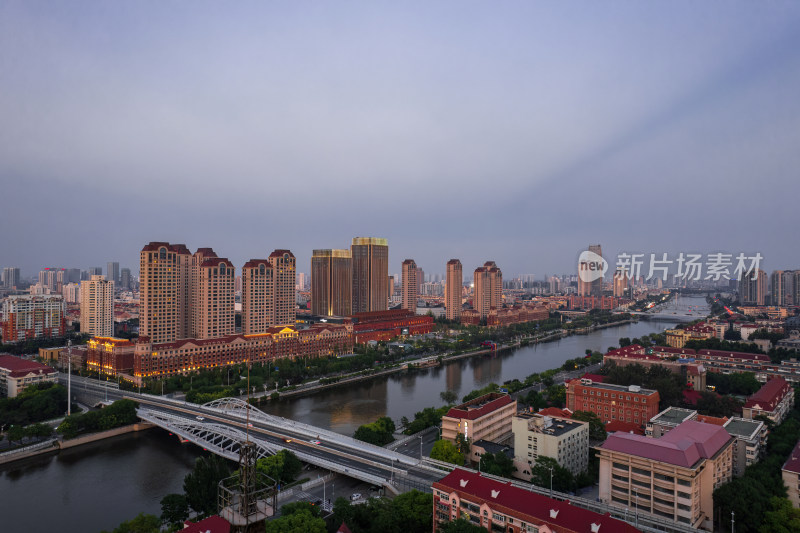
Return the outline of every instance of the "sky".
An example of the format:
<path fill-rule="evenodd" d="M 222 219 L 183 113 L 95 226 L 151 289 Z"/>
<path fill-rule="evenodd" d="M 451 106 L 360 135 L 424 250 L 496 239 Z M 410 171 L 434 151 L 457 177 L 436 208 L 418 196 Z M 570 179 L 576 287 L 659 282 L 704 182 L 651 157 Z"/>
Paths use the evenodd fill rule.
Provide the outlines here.
<path fill-rule="evenodd" d="M 800 267 L 795 234 L 800 183 L 800 2 L 769 0 L 758 2 L 625 1 L 249 2 L 51 2 L 0 0 L 0 266 L 19 266 L 26 277 L 47 266 L 86 268 L 115 260 L 137 273 L 139 249 L 149 241 L 184 243 L 191 249 L 210 247 L 239 267 L 248 259 L 266 257 L 274 249 L 291 248 L 306 273 L 314 248 L 347 248 L 354 236 L 388 237 L 392 274 L 409 257 L 428 273 L 444 273 L 447 259 L 460 258 L 466 271 L 494 259 L 505 275 L 574 273 L 579 252 L 598 242 L 608 258 L 620 252 L 762 253 L 766 270 Z"/>

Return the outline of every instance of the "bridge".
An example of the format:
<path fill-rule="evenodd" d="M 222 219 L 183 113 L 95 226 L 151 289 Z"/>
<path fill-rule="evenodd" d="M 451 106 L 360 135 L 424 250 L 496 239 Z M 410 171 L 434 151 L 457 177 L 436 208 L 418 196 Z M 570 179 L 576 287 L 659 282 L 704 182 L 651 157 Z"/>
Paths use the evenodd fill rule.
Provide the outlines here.
<path fill-rule="evenodd" d="M 164 397 L 119 390 L 116 383 L 72 376 L 72 392 L 90 405 L 127 398 L 140 403 L 137 412 L 140 419 L 158 426 L 213 453 L 234 461 L 239 461 L 239 449 L 242 442 L 249 440 L 255 444 L 257 457 L 261 458 L 285 450 L 291 450 L 301 461 L 385 488 L 395 494 L 416 488 L 430 493 L 432 483 L 447 474 L 419 460 L 398 452 L 370 444 L 318 427 L 268 414 L 237 398 L 223 398 L 201 405 Z M 60 373 L 59 381 L 65 385 L 68 377 Z"/>
<path fill-rule="evenodd" d="M 659 313 L 655 313 L 632 311 L 623 310 L 619 312 L 624 312 L 647 320 L 669 322 L 690 322 L 696 320 L 705 318 L 706 314 L 687 314 L 684 312 L 677 312 L 671 313 L 667 312 Z"/>

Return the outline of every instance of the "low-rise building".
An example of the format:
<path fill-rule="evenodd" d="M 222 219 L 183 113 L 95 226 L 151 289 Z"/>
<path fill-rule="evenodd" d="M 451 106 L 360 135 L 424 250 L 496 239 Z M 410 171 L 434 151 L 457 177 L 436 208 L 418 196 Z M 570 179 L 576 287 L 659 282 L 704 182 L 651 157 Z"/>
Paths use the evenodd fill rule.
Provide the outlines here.
<path fill-rule="evenodd" d="M 568 418 L 548 416 L 537 413 L 520 413 L 512 418 L 512 429 L 514 436 L 514 464 L 516 468 L 514 475 L 522 479 L 529 480 L 531 476 L 531 470 L 539 457 L 548 457 L 557 461 L 559 465 L 567 469 L 575 475 L 585 471 L 588 466 L 589 436 L 589 423 Z"/>
<path fill-rule="evenodd" d="M 432 332 L 435 318 L 425 315 L 416 315 L 415 310 L 398 309 L 357 313 L 352 315 L 354 340 L 357 343 L 364 344 L 371 340 L 383 341 L 393 339 L 400 336 L 423 334 Z"/>
<path fill-rule="evenodd" d="M 36 384 L 56 381 L 56 371 L 51 367 L 35 361 L 23 359 L 12 355 L 0 355 L 0 397 L 14 398 L 28 387 Z"/>
<path fill-rule="evenodd" d="M 555 500 L 516 486 L 509 482 L 503 482 L 484 477 L 479 473 L 471 472 L 456 468 L 441 480 L 432 484 L 433 500 L 433 531 L 436 532 L 445 523 L 462 518 L 489 531 L 513 533 L 635 533 L 637 529 L 623 521 L 611 517 L 608 513 L 601 514 L 572 505 L 567 501 Z"/>
<path fill-rule="evenodd" d="M 794 404 L 794 389 L 788 382 L 781 377 L 775 377 L 769 381 L 747 400 L 743 407 L 743 418 L 748 419 L 753 419 L 761 415 L 767 416 L 771 420 L 777 424 L 783 421 Z"/>
<path fill-rule="evenodd" d="M 782 476 L 783 482 L 787 490 L 787 496 L 794 508 L 800 507 L 800 442 L 799 440 L 782 468 Z"/>
<path fill-rule="evenodd" d="M 649 437 L 660 438 L 674 428 L 686 421 L 696 419 L 698 413 L 694 410 L 672 407 L 668 407 L 649 420 L 646 427 L 645 435 Z"/>
<path fill-rule="evenodd" d="M 738 417 L 731 417 L 723 426 L 728 433 L 735 438 L 733 446 L 733 475 L 738 477 L 744 474 L 745 468 L 758 461 L 766 447 L 768 429 L 764 422 L 756 420 L 750 420 Z"/>
<path fill-rule="evenodd" d="M 590 379 L 582 378 L 568 381 L 566 385 L 566 407 L 572 411 L 589 411 L 595 413 L 605 423 L 614 420 L 618 420 L 643 425 L 658 412 L 660 397 L 657 391 L 640 387 L 636 385 L 626 386 L 604 383 L 597 383 Z"/>
<path fill-rule="evenodd" d="M 690 420 L 679 425 L 660 438 L 652 438 L 618 432 L 610 435 L 606 441 L 597 448 L 600 464 L 599 499 L 611 505 L 638 510 L 694 527 L 714 531 L 713 490 L 731 480 L 733 464 L 733 437 L 720 426 Z"/>
<path fill-rule="evenodd" d="M 135 354 L 135 345 L 131 340 L 112 337 L 95 336 L 88 341 L 88 345 L 86 364 L 88 369 L 104 374 L 116 376 L 122 374 L 132 374 L 134 368 Z"/>
<path fill-rule="evenodd" d="M 442 439 L 455 443 L 457 435 L 461 434 L 473 443 L 482 439 L 494 442 L 501 442 L 511 436 L 512 428 L 512 417 L 517 413 L 517 402 L 507 394 L 495 393 L 489 393 L 452 408 L 442 417 Z M 470 450 L 470 459 L 474 457 L 474 450 Z"/>
<path fill-rule="evenodd" d="M 638 344 L 634 344 L 623 348 L 609 351 L 604 357 L 604 364 L 612 363 L 618 366 L 624 366 L 634 364 L 638 364 L 645 367 L 658 366 L 668 369 L 672 373 L 680 375 L 685 383 L 689 384 L 694 390 L 705 391 L 707 383 L 706 376 L 707 372 L 703 364 L 689 358 L 683 358 L 675 360 L 670 356 L 665 357 L 654 353 L 646 353 L 646 349 Z M 683 349 L 674 349 L 678 352 Z"/>

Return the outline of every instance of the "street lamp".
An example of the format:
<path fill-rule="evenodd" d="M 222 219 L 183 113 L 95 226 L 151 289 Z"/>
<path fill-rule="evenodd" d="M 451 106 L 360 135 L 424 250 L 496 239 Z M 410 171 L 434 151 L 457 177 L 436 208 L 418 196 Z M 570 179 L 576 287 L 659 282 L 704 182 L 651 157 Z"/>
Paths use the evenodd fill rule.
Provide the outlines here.
<path fill-rule="evenodd" d="M 551 466 L 549 467 L 548 467 L 550 471 L 550 498 L 552 498 L 552 494 L 553 490 L 552 486 L 553 480 L 553 467 Z"/>
<path fill-rule="evenodd" d="M 420 461 L 423 457 L 423 453 L 422 449 L 423 439 L 422 435 L 419 435 L 420 447 Z"/>

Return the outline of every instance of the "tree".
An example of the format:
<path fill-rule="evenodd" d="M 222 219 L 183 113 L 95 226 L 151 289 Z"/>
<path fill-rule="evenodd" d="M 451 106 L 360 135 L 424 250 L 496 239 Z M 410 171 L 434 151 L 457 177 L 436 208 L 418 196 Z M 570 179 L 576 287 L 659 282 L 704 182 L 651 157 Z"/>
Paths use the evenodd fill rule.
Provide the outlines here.
<path fill-rule="evenodd" d="M 289 483 L 295 479 L 302 469 L 302 464 L 294 453 L 288 450 L 282 450 L 274 455 L 258 459 L 256 463 L 256 468 L 278 483 L 283 484 Z"/>
<path fill-rule="evenodd" d="M 265 521 L 265 533 L 326 533 L 325 521 L 321 518 L 313 516 L 308 510 L 298 512 L 272 520 Z"/>
<path fill-rule="evenodd" d="M 441 439 L 435 442 L 431 451 L 430 456 L 431 458 L 461 466 L 464 464 L 464 456 L 453 443 L 447 440 Z"/>
<path fill-rule="evenodd" d="M 13 425 L 8 429 L 7 433 L 7 437 L 10 443 L 17 442 L 21 442 L 26 435 L 25 427 L 18 425 Z"/>
<path fill-rule="evenodd" d="M 287 516 L 298 513 L 306 512 L 311 514 L 312 516 L 317 517 L 321 516 L 321 508 L 306 501 L 298 501 L 283 505 L 281 508 L 281 516 Z"/>
<path fill-rule="evenodd" d="M 197 458 L 193 470 L 185 476 L 183 486 L 187 501 L 191 508 L 202 515 L 209 515 L 216 511 L 217 501 L 217 490 L 219 482 L 230 475 L 230 470 L 226 460 L 216 455 L 210 455 Z"/>
<path fill-rule="evenodd" d="M 793 508 L 791 503 L 787 498 L 774 497 L 770 499 L 770 503 L 772 510 L 765 512 L 764 521 L 759 530 L 760 533 L 788 533 L 800 531 L 800 509 Z"/>
<path fill-rule="evenodd" d="M 52 427 L 46 424 L 42 423 L 38 423 L 29 426 L 25 428 L 26 436 L 33 438 L 45 438 L 50 436 L 54 433 Z"/>
<path fill-rule="evenodd" d="M 471 439 L 467 438 L 463 433 L 457 433 L 455 443 L 457 450 L 466 457 L 470 452 L 471 443 Z"/>
<path fill-rule="evenodd" d="M 449 405 L 453 404 L 457 401 L 458 397 L 457 392 L 449 390 L 445 390 L 440 393 L 440 397 L 445 403 Z"/>
<path fill-rule="evenodd" d="M 114 533 L 159 533 L 161 524 L 160 518 L 154 515 L 141 513 L 131 520 L 123 522 L 111 532 Z M 104 531 L 103 533 L 108 533 Z"/>
<path fill-rule="evenodd" d="M 182 524 L 189 516 L 189 505 L 185 495 L 173 493 L 165 496 L 161 499 L 161 519 L 164 524 Z"/>
<path fill-rule="evenodd" d="M 549 457 L 539 456 L 531 470 L 532 477 L 531 482 L 538 486 L 549 489 L 551 485 L 551 467 L 552 469 L 552 487 L 554 491 L 565 492 L 571 491 L 574 487 L 574 480 L 570 471 L 558 464 L 556 460 Z"/>
<path fill-rule="evenodd" d="M 474 524 L 465 518 L 460 518 L 455 520 L 445 523 L 437 527 L 437 531 L 444 533 L 486 533 L 487 529 Z"/>
<path fill-rule="evenodd" d="M 589 439 L 597 441 L 604 441 L 607 437 L 607 433 L 601 420 L 597 414 L 587 411 L 575 411 L 572 415 L 572 420 L 584 421 L 589 422 Z"/>
<path fill-rule="evenodd" d="M 416 532 L 428 532 L 432 530 L 433 524 L 432 508 L 433 504 L 432 495 L 420 491 L 415 489 L 404 493 L 394 498 L 391 503 L 390 512 L 390 516 L 398 522 L 403 527 L 403 531 Z"/>
<path fill-rule="evenodd" d="M 511 477 L 511 476 L 515 469 L 513 461 L 501 451 L 491 454 L 493 453 L 484 453 L 480 459 L 480 470 L 486 473 L 502 477 Z"/>
<path fill-rule="evenodd" d="M 384 416 L 372 423 L 363 425 L 358 428 L 354 434 L 355 439 L 370 443 L 379 446 L 383 446 L 395 440 L 393 434 L 396 428 L 394 422 L 388 417 Z"/>

